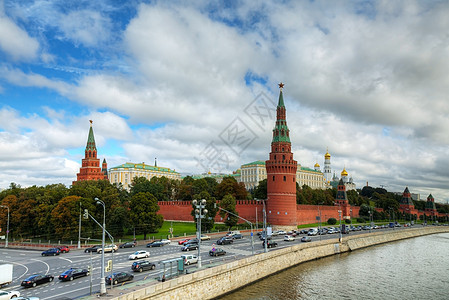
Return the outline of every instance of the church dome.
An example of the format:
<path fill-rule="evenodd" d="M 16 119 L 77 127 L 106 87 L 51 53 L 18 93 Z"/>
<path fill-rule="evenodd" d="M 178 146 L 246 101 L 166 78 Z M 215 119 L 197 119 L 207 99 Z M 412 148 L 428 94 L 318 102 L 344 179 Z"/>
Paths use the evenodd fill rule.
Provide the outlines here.
<path fill-rule="evenodd" d="M 346 170 L 345 171 L 345 167 L 344 169 L 341 173 L 342 178 L 344 176 L 348 176 L 348 174 Z"/>
<path fill-rule="evenodd" d="M 325 155 L 325 159 L 330 159 L 331 156 L 328 152 L 328 150 Z"/>
<path fill-rule="evenodd" d="M 319 168 L 320 166 L 317 162 L 314 166 L 315 168 Z"/>

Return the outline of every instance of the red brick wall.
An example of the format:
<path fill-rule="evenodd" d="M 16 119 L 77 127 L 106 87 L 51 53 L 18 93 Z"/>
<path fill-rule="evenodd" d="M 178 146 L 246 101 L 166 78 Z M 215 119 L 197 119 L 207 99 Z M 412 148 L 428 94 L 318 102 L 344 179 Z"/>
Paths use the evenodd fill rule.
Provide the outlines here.
<path fill-rule="evenodd" d="M 339 206 L 326 206 L 304 205 L 297 205 L 297 210 L 296 212 L 298 225 L 313 223 L 317 223 L 316 217 L 319 215 L 318 210 L 319 208 L 321 212 L 321 218 L 323 222 L 332 217 L 333 218 L 339 219 L 339 213 L 338 215 Z M 192 206 L 190 201 L 163 201 L 158 202 L 160 209 L 158 213 L 164 216 L 164 220 L 193 221 L 193 217 L 191 215 Z M 236 209 L 240 217 L 244 218 L 253 223 L 256 223 L 256 210 L 257 212 L 257 221 L 262 224 L 263 220 L 263 205 L 261 202 L 252 200 L 238 200 L 236 204 Z M 352 218 L 357 218 L 359 215 L 359 207 L 350 207 L 352 210 Z M 217 214 L 214 222 L 223 222 L 223 219 Z M 239 219 L 239 223 L 244 223 L 244 220 Z M 269 212 L 267 209 L 267 217 L 269 220 Z M 346 217 L 343 214 L 342 218 Z"/>

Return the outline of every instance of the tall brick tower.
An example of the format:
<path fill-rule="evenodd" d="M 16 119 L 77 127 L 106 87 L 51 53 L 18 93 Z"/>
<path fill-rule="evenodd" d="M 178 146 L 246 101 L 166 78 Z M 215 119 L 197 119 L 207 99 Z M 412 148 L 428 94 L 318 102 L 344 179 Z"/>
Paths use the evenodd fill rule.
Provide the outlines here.
<path fill-rule="evenodd" d="M 291 151 L 291 144 L 289 135 L 289 131 L 286 120 L 286 109 L 284 105 L 283 95 L 282 91 L 284 84 L 280 82 L 279 86 L 280 90 L 279 99 L 277 107 L 276 121 L 274 129 L 269 158 L 266 162 L 267 178 L 267 218 L 268 222 L 278 228 L 296 228 L 297 223 L 296 216 L 296 211 L 297 207 L 296 200 L 296 179 L 297 163 L 293 158 L 293 154 Z"/>
<path fill-rule="evenodd" d="M 92 126 L 92 120 L 90 120 L 90 128 L 88 136 L 87 144 L 85 150 L 85 157 L 82 161 L 82 165 L 78 174 L 77 172 L 77 180 L 72 183 L 74 184 L 79 181 L 90 180 L 99 180 L 108 179 L 107 172 L 107 164 L 105 158 L 100 168 L 100 159 L 97 158 L 97 150 L 94 137 Z"/>

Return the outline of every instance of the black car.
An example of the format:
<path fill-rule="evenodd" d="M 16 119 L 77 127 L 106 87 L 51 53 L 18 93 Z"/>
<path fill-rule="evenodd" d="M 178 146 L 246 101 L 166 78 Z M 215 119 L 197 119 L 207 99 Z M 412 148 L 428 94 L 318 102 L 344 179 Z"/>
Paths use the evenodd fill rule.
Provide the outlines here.
<path fill-rule="evenodd" d="M 81 277 L 87 276 L 89 275 L 89 271 L 86 269 L 85 269 L 77 268 L 79 269 L 71 268 L 61 274 L 58 278 L 62 281 L 71 281 L 74 279 Z"/>
<path fill-rule="evenodd" d="M 198 242 L 199 242 L 197 238 L 193 238 L 195 239 L 191 239 L 185 242 L 183 245 L 192 244 L 198 244 Z"/>
<path fill-rule="evenodd" d="M 217 243 L 219 245 L 231 244 L 233 243 L 233 239 L 229 237 L 223 237 L 219 239 L 218 238 Z"/>
<path fill-rule="evenodd" d="M 139 262 L 134 262 L 131 267 L 131 269 L 135 272 L 140 272 L 148 270 L 154 270 L 156 266 L 155 264 L 148 261 L 137 261 Z"/>
<path fill-rule="evenodd" d="M 136 246 L 136 243 L 134 242 L 127 242 L 122 244 L 118 247 L 121 248 L 132 248 Z"/>
<path fill-rule="evenodd" d="M 93 252 L 97 252 L 98 249 L 103 247 L 100 245 L 96 245 L 85 249 L 84 252 L 86 253 Z"/>
<path fill-rule="evenodd" d="M 44 256 L 55 256 L 60 254 L 60 250 L 57 248 L 50 248 L 50 249 L 43 251 L 41 255 Z"/>
<path fill-rule="evenodd" d="M 111 282 L 115 285 L 117 285 L 119 283 L 120 283 L 133 280 L 134 276 L 131 274 L 124 272 L 116 272 L 118 273 L 113 273 L 112 278 L 112 282 L 111 279 L 111 275 L 107 276 L 106 278 L 106 282 L 107 284 L 111 284 Z"/>
<path fill-rule="evenodd" d="M 23 286 L 27 288 L 30 287 L 34 287 L 37 285 L 53 281 L 54 277 L 51 275 L 38 274 L 34 274 L 25 279 L 21 282 L 21 286 Z"/>
<path fill-rule="evenodd" d="M 160 241 L 154 241 L 149 243 L 145 246 L 148 247 L 161 247 L 165 245 L 165 244 Z"/>
<path fill-rule="evenodd" d="M 267 248 L 272 248 L 277 246 L 278 245 L 277 242 L 276 242 L 269 240 L 267 242 Z M 262 244 L 263 247 L 265 247 L 265 240 Z"/>
<path fill-rule="evenodd" d="M 188 244 L 185 244 L 182 248 L 181 250 L 184 251 L 189 251 L 198 249 L 198 244 L 192 243 Z"/>
<path fill-rule="evenodd" d="M 209 255 L 212 256 L 218 256 L 225 255 L 226 253 L 226 251 L 220 248 L 215 248 L 217 249 L 213 249 L 209 251 Z"/>

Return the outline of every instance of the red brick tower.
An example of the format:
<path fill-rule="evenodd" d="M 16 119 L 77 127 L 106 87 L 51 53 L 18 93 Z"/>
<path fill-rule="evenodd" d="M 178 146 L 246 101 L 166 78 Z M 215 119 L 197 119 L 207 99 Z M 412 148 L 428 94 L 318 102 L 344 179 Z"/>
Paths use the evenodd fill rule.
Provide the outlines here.
<path fill-rule="evenodd" d="M 90 180 L 99 180 L 108 179 L 107 172 L 107 164 L 105 158 L 103 162 L 102 167 L 100 167 L 100 159 L 97 158 L 97 151 L 93 132 L 92 125 L 92 120 L 90 120 L 90 128 L 87 143 L 85 150 L 85 157 L 82 161 L 82 165 L 78 174 L 77 172 L 77 180 L 72 183 L 74 184 L 79 181 Z"/>
<path fill-rule="evenodd" d="M 435 201 L 434 203 L 434 198 L 431 193 L 427 198 L 426 206 L 425 207 L 425 211 L 426 215 L 431 216 L 432 216 L 432 220 L 435 216 L 438 216 L 438 212 L 436 208 Z"/>
<path fill-rule="evenodd" d="M 341 178 L 338 184 L 335 202 L 335 205 L 341 206 L 340 207 L 342 219 L 350 219 L 350 206 L 348 200 L 346 191 L 346 187 L 342 179 Z"/>
<path fill-rule="evenodd" d="M 293 159 L 293 155 L 291 151 L 291 144 L 289 136 L 289 131 L 286 120 L 286 109 L 284 105 L 282 89 L 284 85 L 281 83 L 279 84 L 280 92 L 277 108 L 277 117 L 273 133 L 273 137 L 271 145 L 271 150 L 269 158 L 266 162 L 267 178 L 267 218 L 268 222 L 278 228 L 296 228 L 297 223 L 296 216 L 296 211 L 297 207 L 296 200 L 296 180 L 297 162 Z"/>

